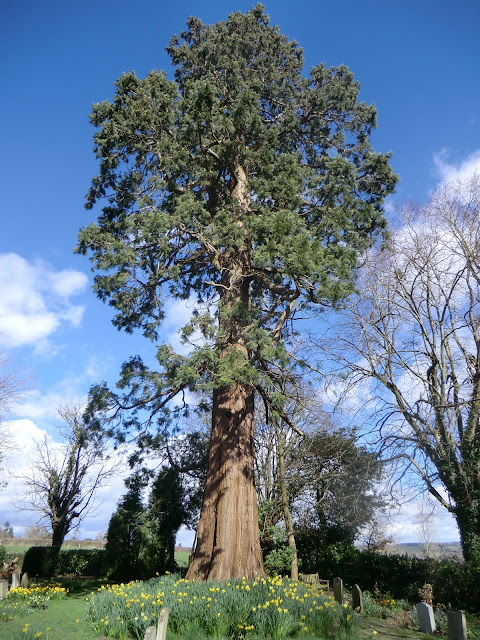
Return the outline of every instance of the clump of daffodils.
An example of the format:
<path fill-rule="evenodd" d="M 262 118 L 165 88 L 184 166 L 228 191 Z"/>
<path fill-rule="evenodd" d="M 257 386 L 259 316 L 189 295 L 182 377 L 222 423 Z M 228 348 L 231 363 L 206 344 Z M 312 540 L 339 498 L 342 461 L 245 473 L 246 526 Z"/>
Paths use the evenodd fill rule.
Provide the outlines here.
<path fill-rule="evenodd" d="M 88 620 L 97 632 L 116 638 L 124 638 L 129 634 L 139 640 L 143 639 L 146 628 L 157 623 L 162 608 L 169 607 L 169 629 L 180 636 L 193 628 L 201 630 L 206 636 L 242 639 L 253 633 L 256 637 L 283 638 L 287 635 L 300 637 L 306 634 L 335 638 L 341 635 L 348 637 L 353 634 L 355 614 L 349 607 L 342 607 L 335 602 L 332 597 L 310 586 L 278 576 L 272 578 L 258 577 L 252 580 L 244 578 L 223 582 L 195 582 L 173 576 L 162 576 L 146 582 L 133 582 L 101 587 L 97 592 L 88 597 Z"/>

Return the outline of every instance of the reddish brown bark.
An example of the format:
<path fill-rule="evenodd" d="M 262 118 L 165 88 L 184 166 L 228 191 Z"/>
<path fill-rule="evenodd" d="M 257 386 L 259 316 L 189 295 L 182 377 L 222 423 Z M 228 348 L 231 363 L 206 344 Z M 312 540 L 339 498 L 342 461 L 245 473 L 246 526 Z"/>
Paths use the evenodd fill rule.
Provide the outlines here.
<path fill-rule="evenodd" d="M 258 533 L 258 515 L 253 468 L 253 389 L 240 385 L 233 388 L 216 390 L 214 394 L 213 421 L 210 445 L 209 463 L 202 510 L 197 530 L 196 544 L 187 575 L 187 579 L 224 579 L 244 576 L 248 578 L 264 574 L 263 562 Z"/>
<path fill-rule="evenodd" d="M 232 371 L 231 383 L 214 389 L 209 457 L 202 509 L 197 529 L 196 543 L 187 575 L 187 579 L 225 579 L 244 576 L 248 578 L 264 574 L 263 558 L 260 546 L 257 501 L 254 479 L 254 453 L 253 434 L 254 412 L 254 391 L 250 385 L 239 382 Z M 240 306 L 251 310 L 251 283 L 248 275 L 251 271 L 248 243 L 246 239 L 242 250 L 227 250 L 218 256 L 222 269 L 221 282 L 218 287 L 220 297 L 219 330 L 217 336 L 217 345 L 220 362 L 230 362 L 233 369 L 248 361 L 249 355 L 245 342 L 245 318 Z M 247 179 L 243 168 L 239 165 L 235 170 L 235 183 L 233 192 L 241 209 L 248 212 L 250 199 L 246 185 Z M 239 231 L 243 228 L 242 220 L 237 220 Z M 222 371 L 224 378 L 230 376 Z"/>

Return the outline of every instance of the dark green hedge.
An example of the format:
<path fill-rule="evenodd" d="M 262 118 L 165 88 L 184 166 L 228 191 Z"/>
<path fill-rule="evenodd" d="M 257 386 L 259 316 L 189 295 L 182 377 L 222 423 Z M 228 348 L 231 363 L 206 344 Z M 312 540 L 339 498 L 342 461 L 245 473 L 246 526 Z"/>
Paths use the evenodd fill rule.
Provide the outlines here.
<path fill-rule="evenodd" d="M 55 547 L 47 547 L 35 546 L 29 548 L 25 555 L 23 562 L 22 571 L 24 573 L 28 573 L 30 577 L 35 576 L 49 578 L 55 574 L 59 549 Z"/>
<path fill-rule="evenodd" d="M 376 588 L 382 593 L 387 594 L 396 599 L 407 599 L 413 602 L 418 601 L 418 589 L 426 583 L 432 584 L 435 602 L 456 608 L 465 609 L 474 612 L 480 611 L 480 567 L 452 559 L 422 559 L 405 555 L 386 555 L 360 550 L 348 544 L 340 544 L 314 547 L 310 544 L 311 540 L 305 540 L 300 536 L 297 543 L 304 573 L 319 573 L 320 577 L 331 580 L 338 575 L 349 589 L 355 582 L 364 590 L 372 591 Z"/>
<path fill-rule="evenodd" d="M 49 546 L 50 547 L 31 547 L 26 554 L 23 563 L 22 571 L 28 573 L 31 577 L 36 576 L 44 578 L 48 578 L 54 575 L 74 574 L 84 576 L 92 576 L 97 577 L 101 576 L 103 562 L 104 550 L 96 549 L 74 549 L 60 550 L 57 548 Z"/>
<path fill-rule="evenodd" d="M 75 574 L 83 576 L 101 577 L 102 573 L 102 568 L 105 551 L 102 549 L 69 549 L 60 551 L 58 558 L 56 570 L 57 574 Z"/>

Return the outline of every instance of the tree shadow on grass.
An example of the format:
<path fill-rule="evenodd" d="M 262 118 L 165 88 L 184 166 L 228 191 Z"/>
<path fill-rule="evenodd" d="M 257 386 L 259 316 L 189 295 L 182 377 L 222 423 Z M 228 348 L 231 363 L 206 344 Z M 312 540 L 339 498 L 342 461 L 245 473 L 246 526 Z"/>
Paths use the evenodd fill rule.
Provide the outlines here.
<path fill-rule="evenodd" d="M 48 584 L 58 584 L 62 587 L 68 590 L 68 594 L 79 597 L 88 595 L 92 592 L 95 592 L 102 586 L 116 583 L 113 581 L 109 581 L 104 578 L 87 577 L 79 576 L 55 576 L 49 579 L 39 579 L 30 581 L 41 586 L 44 586 Z"/>

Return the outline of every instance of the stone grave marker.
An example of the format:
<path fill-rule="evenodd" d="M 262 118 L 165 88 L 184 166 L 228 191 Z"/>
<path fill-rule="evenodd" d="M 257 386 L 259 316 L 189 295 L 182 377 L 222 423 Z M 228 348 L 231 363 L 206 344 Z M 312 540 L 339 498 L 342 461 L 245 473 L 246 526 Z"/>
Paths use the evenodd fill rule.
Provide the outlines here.
<path fill-rule="evenodd" d="M 21 578 L 21 581 L 20 586 L 25 589 L 28 588 L 28 579 L 29 581 L 28 573 L 24 573 Z"/>
<path fill-rule="evenodd" d="M 343 582 L 341 578 L 337 577 L 333 579 L 333 592 L 335 601 L 339 603 L 339 604 L 343 604 L 344 600 L 343 587 Z"/>
<path fill-rule="evenodd" d="M 146 629 L 144 637 L 144 640 L 156 640 L 156 630 L 155 626 L 151 626 Z"/>
<path fill-rule="evenodd" d="M 169 608 L 163 608 L 160 613 L 157 629 L 156 640 L 165 640 L 167 630 L 169 614 Z"/>
<path fill-rule="evenodd" d="M 362 592 L 359 586 L 355 584 L 352 589 L 352 606 L 353 610 L 356 610 L 359 614 L 363 613 L 363 599 Z"/>
<path fill-rule="evenodd" d="M 0 582 L 0 600 L 5 598 L 6 595 L 8 591 L 8 580 L 1 579 Z"/>
<path fill-rule="evenodd" d="M 463 611 L 459 610 L 459 611 L 447 611 L 448 627 L 448 636 L 449 640 L 467 640 L 467 636 L 466 621 L 465 615 Z"/>
<path fill-rule="evenodd" d="M 424 633 L 434 634 L 436 629 L 434 617 L 433 610 L 432 606 L 424 602 L 421 602 L 416 605 L 416 608 L 420 630 Z"/>
<path fill-rule="evenodd" d="M 11 586 L 12 590 L 14 588 L 20 587 L 20 572 L 14 572 L 16 573 L 12 573 L 12 577 Z"/>

